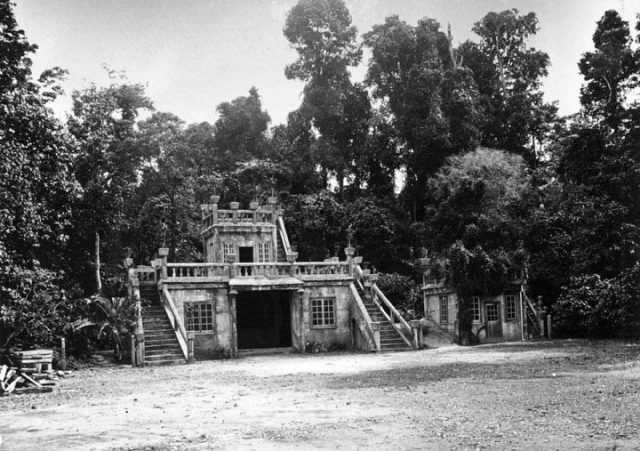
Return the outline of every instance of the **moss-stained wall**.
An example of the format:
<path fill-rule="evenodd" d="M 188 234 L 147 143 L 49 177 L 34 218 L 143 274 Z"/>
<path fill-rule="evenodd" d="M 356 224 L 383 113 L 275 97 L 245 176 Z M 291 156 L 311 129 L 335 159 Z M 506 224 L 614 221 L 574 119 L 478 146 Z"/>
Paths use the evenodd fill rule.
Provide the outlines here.
<path fill-rule="evenodd" d="M 213 331 L 195 332 L 194 350 L 196 359 L 229 357 L 231 353 L 231 315 L 226 286 L 204 288 L 196 284 L 169 285 L 169 292 L 186 327 L 187 321 L 185 314 L 184 303 L 212 303 L 215 313 L 213 319 Z"/>
<path fill-rule="evenodd" d="M 347 284 L 343 283 L 330 284 L 326 283 L 322 285 L 310 284 L 305 286 L 305 290 L 302 302 L 303 322 L 302 327 L 304 331 L 304 341 L 312 343 L 322 343 L 327 349 L 332 348 L 350 348 L 351 342 L 349 305 L 350 304 L 352 295 Z M 335 299 L 336 314 L 336 326 L 329 328 L 313 328 L 311 318 L 311 300 L 315 298 L 331 298 Z"/>

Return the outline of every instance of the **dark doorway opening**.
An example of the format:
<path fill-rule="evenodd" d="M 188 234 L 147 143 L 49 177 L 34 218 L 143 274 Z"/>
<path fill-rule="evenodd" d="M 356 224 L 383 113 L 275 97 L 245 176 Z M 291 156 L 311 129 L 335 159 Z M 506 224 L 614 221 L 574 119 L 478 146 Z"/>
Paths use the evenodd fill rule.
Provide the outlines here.
<path fill-rule="evenodd" d="M 292 346 L 291 333 L 291 311 L 290 306 L 291 292 L 282 290 L 272 291 L 248 291 L 239 293 L 236 303 L 237 335 L 238 343 L 238 349 L 247 349 L 288 347 Z"/>
<path fill-rule="evenodd" d="M 252 263 L 253 261 L 253 247 L 251 246 L 239 246 L 239 262 L 242 263 Z"/>

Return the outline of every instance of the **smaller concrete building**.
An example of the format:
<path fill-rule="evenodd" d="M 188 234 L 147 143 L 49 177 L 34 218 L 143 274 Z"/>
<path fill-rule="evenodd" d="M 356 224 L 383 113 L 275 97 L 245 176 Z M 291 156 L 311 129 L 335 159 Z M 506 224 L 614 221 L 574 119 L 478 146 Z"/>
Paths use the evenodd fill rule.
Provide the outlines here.
<path fill-rule="evenodd" d="M 545 331 L 541 313 L 538 308 L 531 303 L 527 296 L 526 289 L 526 271 L 519 269 L 514 269 L 510 274 L 509 280 L 498 294 L 486 295 L 479 294 L 472 296 L 472 310 L 473 322 L 472 331 L 481 343 L 523 340 L 539 337 Z M 425 317 L 440 328 L 457 336 L 458 332 L 458 302 L 456 288 L 447 284 L 443 275 L 443 262 L 423 258 L 422 263 L 425 268 L 422 288 Z"/>

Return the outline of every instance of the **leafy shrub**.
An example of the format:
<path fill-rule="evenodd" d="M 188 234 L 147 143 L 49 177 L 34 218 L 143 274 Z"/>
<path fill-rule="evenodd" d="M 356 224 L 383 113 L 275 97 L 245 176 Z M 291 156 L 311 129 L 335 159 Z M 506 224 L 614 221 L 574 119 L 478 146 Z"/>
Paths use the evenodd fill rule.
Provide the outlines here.
<path fill-rule="evenodd" d="M 562 336 L 602 338 L 607 337 L 625 337 L 637 335 L 640 327 L 640 264 L 614 279 L 603 279 L 597 274 L 585 275 L 572 278 L 568 287 L 563 287 L 559 298 L 552 310 L 557 333 Z"/>
<path fill-rule="evenodd" d="M 378 287 L 400 312 L 405 318 L 412 319 L 421 316 L 420 292 L 417 283 L 410 277 L 396 273 L 381 274 L 377 282 Z"/>
<path fill-rule="evenodd" d="M 19 346 L 24 348 L 60 346 L 59 338 L 68 337 L 69 351 L 75 351 L 72 347 L 75 343 L 71 323 L 76 319 L 86 314 L 87 306 L 83 299 L 69 299 L 61 288 L 62 274 L 40 268 L 28 269 L 13 265 L 5 265 L 0 272 L 0 347 L 8 347 Z"/>

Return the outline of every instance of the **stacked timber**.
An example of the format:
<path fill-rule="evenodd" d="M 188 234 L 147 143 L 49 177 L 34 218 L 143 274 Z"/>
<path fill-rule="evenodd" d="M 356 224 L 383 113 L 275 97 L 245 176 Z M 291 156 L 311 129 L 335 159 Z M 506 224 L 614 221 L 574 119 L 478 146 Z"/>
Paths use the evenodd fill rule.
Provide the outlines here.
<path fill-rule="evenodd" d="M 48 392 L 52 391 L 51 385 L 56 384 L 52 380 L 48 380 L 49 376 L 45 374 L 35 374 L 33 370 L 11 367 L 3 364 L 0 368 L 0 395 L 14 393 L 19 394 Z"/>
<path fill-rule="evenodd" d="M 39 350 L 17 351 L 11 355 L 19 368 L 30 368 L 35 370 L 39 373 L 43 371 L 50 371 L 52 368 L 53 354 L 53 350 L 47 349 L 37 349 Z"/>

